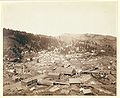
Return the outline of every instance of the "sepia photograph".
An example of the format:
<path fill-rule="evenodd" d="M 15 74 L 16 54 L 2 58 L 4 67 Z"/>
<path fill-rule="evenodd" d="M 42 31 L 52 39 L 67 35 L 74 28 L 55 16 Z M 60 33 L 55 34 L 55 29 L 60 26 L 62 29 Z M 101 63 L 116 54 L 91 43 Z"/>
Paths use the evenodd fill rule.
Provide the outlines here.
<path fill-rule="evenodd" d="M 30 1 L 32 2 L 2 2 L 2 6 L 1 15 L 2 16 L 3 44 L 3 96 L 116 96 L 117 94 L 117 31 L 117 1 L 88 1 L 84 1 L 76 2 L 38 2 Z"/>

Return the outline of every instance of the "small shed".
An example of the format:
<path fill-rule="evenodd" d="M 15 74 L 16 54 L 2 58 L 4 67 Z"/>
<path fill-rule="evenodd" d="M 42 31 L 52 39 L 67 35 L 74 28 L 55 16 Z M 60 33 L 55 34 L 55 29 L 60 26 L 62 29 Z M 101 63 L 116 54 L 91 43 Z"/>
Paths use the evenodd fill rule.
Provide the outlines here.
<path fill-rule="evenodd" d="M 33 77 L 34 78 L 29 78 L 21 81 L 21 83 L 25 86 L 29 86 L 38 84 L 37 83 L 37 79 Z"/>
<path fill-rule="evenodd" d="M 92 93 L 91 89 L 83 89 L 83 94 L 86 95 L 93 95 L 93 93 Z"/>
<path fill-rule="evenodd" d="M 70 75 L 71 76 L 76 74 L 76 70 L 74 68 L 68 67 L 69 68 L 58 67 L 55 71 L 55 72 L 62 73 L 65 75 Z"/>
<path fill-rule="evenodd" d="M 72 84 L 80 84 L 81 82 L 81 78 L 69 78 L 69 83 Z"/>
<path fill-rule="evenodd" d="M 48 75 L 49 78 L 54 78 L 52 79 L 56 78 L 54 79 L 59 79 L 61 74 L 59 73 L 53 72 L 49 72 Z"/>

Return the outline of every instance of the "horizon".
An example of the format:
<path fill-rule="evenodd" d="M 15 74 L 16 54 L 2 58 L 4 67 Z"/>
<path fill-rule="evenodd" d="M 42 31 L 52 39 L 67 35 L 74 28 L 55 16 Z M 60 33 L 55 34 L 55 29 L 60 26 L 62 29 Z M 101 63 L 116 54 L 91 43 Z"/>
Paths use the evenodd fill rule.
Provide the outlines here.
<path fill-rule="evenodd" d="M 54 37 L 57 37 L 69 35 L 88 35 L 86 34 L 91 35 L 96 35 L 100 36 L 98 35 L 104 36 L 108 36 L 117 37 L 117 36 L 105 34 L 101 34 L 93 33 L 84 33 L 86 32 L 82 33 L 77 34 L 79 33 L 63 33 L 60 35 L 53 36 L 51 35 L 46 35 L 41 33 L 37 34 L 36 33 L 34 34 L 34 33 L 21 30 L 17 30 L 8 28 L 2 28 L 4 29 L 17 31 L 22 32 L 24 32 L 30 34 L 28 33 L 36 35 L 42 35 Z"/>

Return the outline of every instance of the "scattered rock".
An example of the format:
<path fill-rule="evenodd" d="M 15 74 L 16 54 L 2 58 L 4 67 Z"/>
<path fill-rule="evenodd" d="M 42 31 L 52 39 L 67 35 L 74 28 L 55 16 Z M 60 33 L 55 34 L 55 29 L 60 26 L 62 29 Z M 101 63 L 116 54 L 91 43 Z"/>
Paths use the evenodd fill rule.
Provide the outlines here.
<path fill-rule="evenodd" d="M 33 76 L 33 78 L 29 78 L 21 81 L 22 85 L 26 86 L 37 85 L 37 78 L 36 80 Z"/>

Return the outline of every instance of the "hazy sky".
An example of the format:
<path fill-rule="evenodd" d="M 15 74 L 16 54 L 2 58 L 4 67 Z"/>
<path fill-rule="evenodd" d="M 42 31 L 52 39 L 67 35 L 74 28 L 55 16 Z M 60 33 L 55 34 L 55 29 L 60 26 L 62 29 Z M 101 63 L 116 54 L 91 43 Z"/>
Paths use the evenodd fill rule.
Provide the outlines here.
<path fill-rule="evenodd" d="M 46 2 L 48 3 L 43 2 L 39 2 L 25 3 L 26 2 L 22 3 L 18 2 L 20 3 L 4 3 L 2 8 L 3 8 L 2 12 L 3 22 L 2 21 L 3 27 L 18 30 L 25 31 L 31 33 L 37 34 L 54 35 L 54 36 L 57 35 L 64 33 L 74 33 L 78 34 L 85 33 L 95 33 L 113 35 L 117 36 L 117 4 L 114 2 Z"/>

